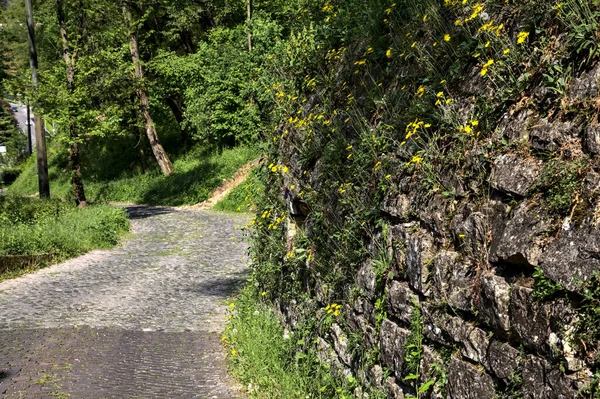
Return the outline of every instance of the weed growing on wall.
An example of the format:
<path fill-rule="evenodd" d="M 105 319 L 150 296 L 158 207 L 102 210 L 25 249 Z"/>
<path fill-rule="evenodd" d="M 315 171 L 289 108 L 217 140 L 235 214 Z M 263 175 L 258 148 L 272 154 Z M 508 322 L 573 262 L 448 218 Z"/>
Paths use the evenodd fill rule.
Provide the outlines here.
<path fill-rule="evenodd" d="M 232 373 L 244 384 L 245 391 L 252 398 L 260 398 L 303 399 L 307 398 L 334 399 L 347 399 L 354 398 L 353 391 L 357 381 L 353 378 L 338 379 L 328 365 L 320 361 L 314 350 L 309 350 L 301 329 L 295 333 L 284 329 L 278 316 L 265 301 L 263 296 L 252 287 L 244 290 L 236 300 L 230 304 L 230 322 L 223 336 L 223 341 L 227 349 Z M 369 397 L 376 398 L 384 398 L 383 394 L 373 391 Z"/>

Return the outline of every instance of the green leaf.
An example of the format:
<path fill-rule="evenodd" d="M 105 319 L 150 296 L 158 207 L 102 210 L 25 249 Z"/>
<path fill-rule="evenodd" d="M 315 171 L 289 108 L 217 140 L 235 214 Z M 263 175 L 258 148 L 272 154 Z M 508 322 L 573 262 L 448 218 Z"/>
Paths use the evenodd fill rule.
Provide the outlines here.
<path fill-rule="evenodd" d="M 435 383 L 435 381 L 434 379 L 430 379 L 419 387 L 418 392 L 419 393 L 423 393 L 428 391 L 431 386 Z"/>

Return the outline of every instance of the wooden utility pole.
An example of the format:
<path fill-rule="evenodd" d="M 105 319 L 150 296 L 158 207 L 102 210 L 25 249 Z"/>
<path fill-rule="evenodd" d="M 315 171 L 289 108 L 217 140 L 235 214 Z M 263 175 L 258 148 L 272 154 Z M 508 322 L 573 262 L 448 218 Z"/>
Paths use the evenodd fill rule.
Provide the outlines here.
<path fill-rule="evenodd" d="M 252 0 L 247 0 L 247 15 L 248 35 L 248 50 L 252 52 L 252 31 L 251 27 L 252 9 Z"/>
<path fill-rule="evenodd" d="M 43 122 L 40 116 L 36 114 L 34 119 L 35 123 L 38 175 L 39 194 L 40 198 L 50 198 L 50 193 L 47 160 L 46 146 Z M 35 40 L 33 14 L 31 0 L 25 0 L 26 18 L 28 34 L 29 50 L 29 54 L 32 78 L 32 85 L 35 92 L 38 84 L 38 63 Z M 30 124 L 30 118 L 27 123 Z"/>

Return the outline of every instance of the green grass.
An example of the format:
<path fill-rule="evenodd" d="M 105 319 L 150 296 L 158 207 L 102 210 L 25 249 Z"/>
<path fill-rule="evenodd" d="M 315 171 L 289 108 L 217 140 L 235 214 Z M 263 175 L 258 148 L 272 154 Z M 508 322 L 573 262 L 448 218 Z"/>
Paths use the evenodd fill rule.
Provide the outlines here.
<path fill-rule="evenodd" d="M 200 147 L 196 147 L 186 154 L 177 158 L 174 162 L 175 171 L 170 176 L 164 176 L 155 168 L 145 173 L 138 170 L 111 171 L 112 166 L 108 163 L 104 167 L 104 176 L 91 172 L 103 167 L 88 160 L 83 172 L 86 195 L 91 202 L 105 201 L 173 206 L 195 204 L 208 199 L 211 193 L 226 179 L 231 178 L 238 169 L 257 156 L 257 150 L 250 147 L 237 147 L 220 152 Z M 70 181 L 64 160 L 64 151 L 54 145 L 50 153 L 49 172 L 51 180 L 51 195 L 56 198 L 69 198 L 71 191 Z M 10 186 L 9 193 L 20 196 L 32 195 L 37 192 L 37 181 L 36 168 L 33 156 L 23 168 L 21 176 Z M 104 177 L 117 175 L 110 178 Z"/>
<path fill-rule="evenodd" d="M 261 197 L 264 193 L 264 185 L 259 178 L 257 169 L 255 168 L 250 171 L 247 177 L 243 182 L 228 193 L 226 197 L 217 203 L 214 207 L 215 210 L 230 212 L 253 212 L 256 208 L 255 204 Z"/>
<path fill-rule="evenodd" d="M 231 372 L 244 386 L 250 398 L 292 399 L 319 398 L 324 399 L 343 398 L 353 398 L 352 390 L 356 383 L 355 379 L 336 379 L 330 367 L 320 362 L 312 350 L 304 350 L 311 345 L 297 336 L 286 336 L 278 317 L 252 285 L 242 291 L 231 310 L 231 317 L 223 338 L 229 353 L 228 360 Z M 375 399 L 385 397 L 382 392 L 370 392 L 370 397 Z"/>
<path fill-rule="evenodd" d="M 53 260 L 60 260 L 79 255 L 93 249 L 102 248 L 109 248 L 117 244 L 120 238 L 129 231 L 129 222 L 124 210 L 106 205 L 96 205 L 83 209 L 78 208 L 73 205 L 57 200 L 42 200 L 31 198 L 0 197 L 0 256 L 50 254 Z M 0 275 L 0 279 L 17 276 L 25 271 L 34 270 L 42 266 L 34 262 L 15 269 L 6 270 Z"/>

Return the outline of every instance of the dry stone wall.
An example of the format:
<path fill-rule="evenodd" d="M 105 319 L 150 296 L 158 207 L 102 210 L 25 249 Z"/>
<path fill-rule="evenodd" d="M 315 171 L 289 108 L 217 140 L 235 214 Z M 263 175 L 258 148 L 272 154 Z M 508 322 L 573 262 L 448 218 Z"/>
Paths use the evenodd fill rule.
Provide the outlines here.
<path fill-rule="evenodd" d="M 373 258 L 356 270 L 353 283 L 347 284 L 349 302 L 344 305 L 342 317 L 321 334 L 316 346 L 321 358 L 345 376 L 352 375 L 386 392 L 389 398 L 414 397 L 418 389 L 429 382 L 428 389 L 417 395 L 424 398 L 482 399 L 504 397 L 568 399 L 577 397 L 583 389 L 599 382 L 594 379 L 596 348 L 576 337 L 588 285 L 600 270 L 600 169 L 594 157 L 600 153 L 600 129 L 596 121 L 564 115 L 539 116 L 535 108 L 515 104 L 498 122 L 492 140 L 520 143 L 522 151 L 509 149 L 491 160 L 485 187 L 455 184 L 455 196 L 421 192 L 397 176 L 397 189 L 387 195 L 380 204 L 381 219 L 388 227 L 385 235 L 378 236 L 390 253 L 392 272 L 386 276 L 381 290 Z M 558 190 L 552 186 L 541 189 L 545 173 L 552 173 L 548 158 L 543 155 L 549 151 L 560 151 L 572 159 L 586 159 L 586 166 L 577 170 L 577 196 L 560 219 L 540 190 Z M 314 298 L 302 303 L 283 299 L 277 301 L 292 330 L 307 311 L 325 307 L 336 294 L 317 284 Z M 598 101 L 600 70 L 599 65 L 570 82 L 568 93 L 572 101 L 587 105 Z M 289 189 L 283 188 L 288 208 L 294 210 L 300 201 Z M 422 341 L 417 347 L 418 379 L 406 378 L 414 367 L 415 336 Z M 561 294 L 542 297 L 543 283 L 558 289 Z M 361 351 L 349 348 L 349 338 L 359 336 Z M 439 179 L 450 178 L 456 171 L 449 167 Z M 288 185 L 305 177 L 298 176 L 283 183 Z M 356 353 L 376 353 L 368 359 Z M 484 191 L 485 195 L 471 196 L 467 194 Z M 565 166 L 559 162 L 557 171 Z"/>

